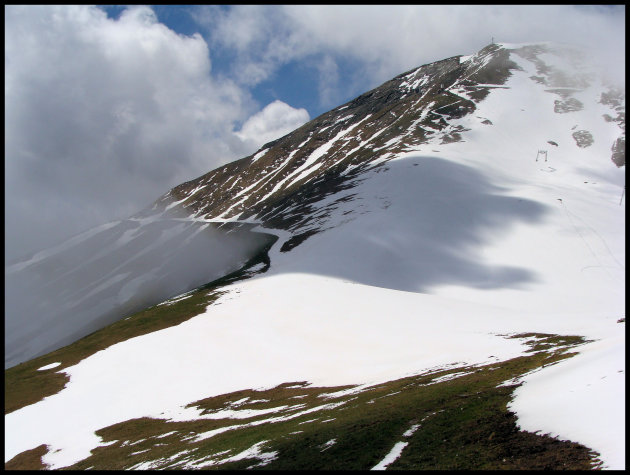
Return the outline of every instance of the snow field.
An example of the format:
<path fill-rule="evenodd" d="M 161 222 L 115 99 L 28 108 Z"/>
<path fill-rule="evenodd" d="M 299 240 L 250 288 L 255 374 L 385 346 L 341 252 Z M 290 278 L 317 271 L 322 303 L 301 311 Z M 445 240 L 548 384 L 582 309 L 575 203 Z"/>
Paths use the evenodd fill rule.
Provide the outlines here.
<path fill-rule="evenodd" d="M 179 325 L 116 344 L 65 370 L 71 381 L 63 391 L 5 416 L 5 460 L 43 443 L 51 446 L 43 461 L 58 469 L 89 456 L 90 450 L 102 444 L 94 430 L 137 417 L 184 419 L 199 417 L 199 411 L 182 407 L 193 401 L 246 388 L 269 388 L 288 381 L 308 381 L 317 386 L 376 384 L 461 361 L 471 365 L 509 359 L 523 354 L 529 347 L 505 335 L 534 332 L 584 336 L 594 341 L 578 348 L 579 355 L 525 376 L 511 406 L 522 429 L 547 433 L 581 443 L 601 453 L 606 469 L 625 469 L 625 324 L 616 321 L 625 315 L 625 202 L 618 205 L 626 174 L 610 162 L 610 146 L 619 130 L 617 125 L 600 119 L 607 109 L 597 102 L 599 91 L 593 88 L 574 94 L 585 106 L 584 110 L 562 114 L 554 112 L 556 96 L 528 77 L 536 73 L 532 63 L 512 55 L 525 71 L 514 73 L 503 88 L 494 89 L 473 114 L 450 123 L 472 129 L 462 134 L 464 142 L 441 145 L 422 146 L 387 163 L 387 173 L 374 172 L 352 190 L 354 200 L 340 204 L 325 223 L 326 231 L 309 238 L 289 253 L 278 252 L 289 233 L 283 233 L 270 252 L 271 268 L 265 275 L 226 287 L 230 291 L 204 313 Z M 578 148 L 571 134 L 575 130 L 590 130 L 595 140 L 589 148 Z M 405 442 L 399 442 L 377 468 L 384 468 L 400 454 Z M 318 153 L 292 174 L 313 171 Z M 548 149 L 548 162 L 534 160 L 539 149 Z M 482 125 L 477 115 L 491 120 L 493 125 Z"/>
<path fill-rule="evenodd" d="M 525 347 L 519 342 L 495 336 L 497 314 L 485 308 L 473 310 L 470 305 L 420 294 L 373 288 L 318 276 L 286 274 L 269 278 L 253 279 L 232 287 L 231 298 L 209 307 L 206 313 L 174 327 L 125 341 L 99 352 L 64 371 L 70 375 L 70 382 L 63 391 L 5 416 L 6 431 L 13 436 L 5 438 L 6 460 L 23 451 L 43 443 L 51 444 L 51 449 L 43 460 L 54 468 L 66 466 L 86 457 L 100 442 L 94 431 L 118 422 L 143 416 L 160 418 L 162 413 L 174 411 L 192 401 L 245 388 L 273 387 L 287 381 L 306 379 L 316 386 L 386 381 L 457 361 L 480 364 L 493 355 L 509 358 L 522 354 Z M 472 317 L 480 314 L 479 322 Z"/>

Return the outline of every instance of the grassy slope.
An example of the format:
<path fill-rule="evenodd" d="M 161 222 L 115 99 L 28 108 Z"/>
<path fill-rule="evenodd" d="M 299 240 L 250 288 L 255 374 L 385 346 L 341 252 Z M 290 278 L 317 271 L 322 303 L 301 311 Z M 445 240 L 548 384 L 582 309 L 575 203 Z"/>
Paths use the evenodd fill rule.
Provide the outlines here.
<path fill-rule="evenodd" d="M 187 468 L 242 469 L 260 467 L 267 469 L 370 469 L 382 460 L 397 442 L 408 442 L 399 458 L 388 469 L 591 469 L 601 465 L 594 452 L 578 444 L 518 430 L 515 416 L 506 409 L 513 391 L 519 384 L 514 378 L 545 365 L 553 364 L 572 355 L 569 349 L 584 342 L 581 338 L 539 334 L 522 334 L 514 337 L 526 339 L 532 348 L 528 355 L 479 367 L 453 367 L 436 372 L 413 376 L 348 393 L 349 386 L 334 388 L 315 388 L 303 383 L 288 383 L 268 390 L 246 390 L 209 398 L 190 404 L 208 414 L 223 409 L 278 409 L 274 412 L 237 420 L 226 418 L 174 422 L 145 418 L 130 420 L 97 431 L 108 445 L 95 449 L 92 456 L 68 468 L 72 469 Z M 41 461 L 47 447 L 41 446 L 16 456 L 5 468 L 45 468 Z M 237 455 L 257 445 L 268 458 Z M 226 427 L 232 428 L 207 438 L 197 438 L 200 434 Z M 457 373 L 465 373 L 453 379 L 432 383 L 436 378 Z M 406 438 L 403 434 L 415 425 L 420 425 L 415 432 Z"/>
<path fill-rule="evenodd" d="M 589 469 L 601 465 L 595 453 L 578 444 L 517 430 L 515 416 L 506 409 L 520 375 L 571 356 L 569 349 L 584 342 L 582 338 L 551 335 L 522 334 L 515 337 L 527 339 L 532 349 L 528 355 L 503 362 L 477 367 L 456 367 L 396 380 L 348 394 L 341 392 L 352 387 L 316 388 L 302 383 L 289 383 L 267 390 L 244 390 L 191 403 L 207 414 L 223 409 L 260 410 L 276 408 L 274 412 L 241 419 L 219 418 L 177 422 L 145 418 L 130 420 L 100 429 L 98 433 L 108 445 L 94 449 L 91 456 L 68 469 L 177 468 L 205 468 L 238 469 L 257 467 L 276 469 L 369 469 L 381 461 L 397 442 L 407 443 L 400 457 L 387 468 L 396 469 L 464 468 L 469 469 Z M 16 366 L 5 371 L 5 414 L 61 391 L 68 379 L 58 371 L 120 341 L 178 324 L 200 313 L 220 296 L 222 285 L 249 276 L 247 269 L 256 264 L 268 264 L 266 248 L 241 270 L 196 290 L 188 298 L 166 305 L 154 306 L 89 335 L 73 344 Z M 18 455 L 4 465 L 6 469 L 45 469 L 42 459 L 49 447 L 41 445 Z M 267 457 L 241 454 L 256 445 Z M 434 378 L 464 372 L 458 378 L 432 383 Z M 60 366 L 44 372 L 36 369 L 54 362 L 62 362 Z M 197 439 L 199 435 L 221 428 L 229 428 L 210 437 Z M 419 428 L 411 436 L 403 437 L 405 431 L 418 424 Z M 321 396 L 339 391 L 333 398 Z"/>

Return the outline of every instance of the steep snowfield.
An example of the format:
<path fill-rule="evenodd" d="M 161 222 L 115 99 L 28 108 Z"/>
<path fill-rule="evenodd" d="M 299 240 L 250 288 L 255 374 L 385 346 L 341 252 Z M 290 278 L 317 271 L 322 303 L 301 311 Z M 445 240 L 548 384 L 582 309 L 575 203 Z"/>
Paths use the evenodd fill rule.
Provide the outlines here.
<path fill-rule="evenodd" d="M 516 357 L 528 350 L 521 341 L 504 336 L 527 331 L 584 336 L 595 341 L 579 348 L 580 355 L 526 376 L 511 406 L 522 428 L 580 442 L 601 453 L 605 468 L 625 469 L 625 323 L 616 322 L 625 315 L 625 201 L 619 204 L 626 176 L 610 160 L 610 146 L 619 130 L 616 124 L 601 120 L 604 108 L 598 104 L 599 90 L 595 86 L 574 95 L 585 105 L 581 111 L 554 113 L 555 94 L 543 91 L 548 88 L 531 79 L 532 63 L 513 56 L 525 71 L 516 72 L 503 87 L 493 90 L 474 113 L 452 122 L 471 130 L 462 133 L 463 142 L 424 144 L 370 171 L 356 187 L 328 198 L 330 202 L 345 194 L 349 197 L 321 222 L 327 230 L 312 236 L 289 252 L 278 251 L 289 236 L 284 231 L 270 252 L 271 268 L 266 274 L 226 287 L 229 292 L 202 314 L 174 327 L 118 343 L 65 370 L 71 380 L 63 391 L 5 416 L 5 460 L 43 443 L 51 446 L 43 461 L 58 469 L 85 458 L 101 442 L 94 430 L 140 416 L 185 420 L 200 417 L 197 410 L 182 409 L 188 402 L 245 388 L 272 387 L 284 382 L 308 380 L 315 385 L 372 384 L 459 362 L 478 364 Z M 595 142 L 589 147 L 579 148 L 571 134 L 576 130 L 589 130 Z M 535 159 L 540 149 L 548 150 L 547 162 Z"/>

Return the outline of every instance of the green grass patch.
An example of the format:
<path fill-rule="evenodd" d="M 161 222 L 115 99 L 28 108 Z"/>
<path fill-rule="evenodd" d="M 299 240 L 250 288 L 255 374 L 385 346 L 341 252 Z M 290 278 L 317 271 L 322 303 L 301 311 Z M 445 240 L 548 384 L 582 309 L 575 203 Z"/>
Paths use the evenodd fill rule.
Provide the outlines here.
<path fill-rule="evenodd" d="M 367 470 L 378 464 L 399 441 L 407 443 L 400 457 L 387 469 L 592 469 L 602 466 L 595 452 L 577 443 L 519 430 L 514 415 L 507 408 L 520 377 L 545 365 L 553 364 L 572 355 L 570 349 L 587 342 L 582 337 L 527 333 L 505 337 L 524 339 L 533 351 L 517 358 L 481 366 L 453 365 L 448 368 L 367 387 L 346 386 L 333 388 L 313 387 L 304 382 L 286 383 L 271 389 L 248 389 L 204 399 L 187 405 L 199 408 L 203 418 L 181 422 L 144 418 L 127 421 L 96 431 L 108 445 L 93 450 L 90 457 L 68 468 L 73 469 L 185 468 L 238 469 L 254 468 L 288 470 Z M 207 418 L 223 410 L 270 410 L 274 412 L 252 412 L 245 418 Z"/>
<path fill-rule="evenodd" d="M 173 304 L 150 307 L 127 318 L 114 323 L 105 328 L 92 333 L 72 344 L 5 370 L 5 414 L 34 403 L 61 390 L 70 379 L 67 375 L 58 371 L 73 365 L 95 353 L 117 343 L 142 335 L 181 323 L 203 312 L 206 306 L 218 298 L 221 292 L 200 290 L 193 293 L 191 297 Z M 61 362 L 61 366 L 38 372 L 38 368 L 55 362 Z"/>
<path fill-rule="evenodd" d="M 47 469 L 47 465 L 42 462 L 42 457 L 48 452 L 48 447 L 43 444 L 35 448 L 22 452 L 5 464 L 5 470 L 43 470 Z"/>

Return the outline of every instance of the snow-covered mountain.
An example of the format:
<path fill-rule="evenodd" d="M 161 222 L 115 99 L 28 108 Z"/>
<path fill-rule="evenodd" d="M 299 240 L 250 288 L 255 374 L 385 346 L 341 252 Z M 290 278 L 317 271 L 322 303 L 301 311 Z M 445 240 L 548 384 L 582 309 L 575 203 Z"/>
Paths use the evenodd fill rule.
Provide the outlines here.
<path fill-rule="evenodd" d="M 5 461 L 31 453 L 53 468 L 79 464 L 99 468 L 99 454 L 123 454 L 126 468 L 225 466 L 255 459 L 269 467 L 289 461 L 287 444 L 301 444 L 343 458 L 346 434 L 357 430 L 338 426 L 338 436 L 316 444 L 307 437 L 324 437 L 328 413 L 375 403 L 373 392 L 407 378 L 445 373 L 442 385 L 465 381 L 472 373 L 499 374 L 515 360 L 546 352 L 549 358 L 564 358 L 571 344 L 551 344 L 552 338 L 583 337 L 574 357 L 531 368 L 492 387 L 510 387 L 510 406 L 522 430 L 576 442 L 596 452 L 604 468 L 625 468 L 625 342 L 625 90 L 606 82 L 585 56 L 567 46 L 491 44 L 472 56 L 457 56 L 411 70 L 300 127 L 249 156 L 178 186 L 131 219 L 109 224 L 7 269 L 7 282 L 47 288 L 49 313 L 14 290 L 15 313 L 32 315 L 28 325 L 7 314 L 5 367 L 54 349 L 58 350 L 12 368 L 14 381 L 41 380 L 51 385 L 44 399 L 15 404 L 5 419 Z M 58 348 L 112 321 L 240 269 L 242 279 L 213 286 L 213 299 L 179 324 L 130 334 L 94 349 Z M 403 422 L 414 428 L 376 444 L 364 463 L 379 468 L 409 467 L 427 415 Z M 315 405 L 308 390 L 344 386 L 334 403 Z M 157 307 L 170 309 L 197 298 L 188 292 Z M 227 445 L 228 434 L 255 429 L 240 445 Z M 147 437 L 133 422 L 146 420 L 161 427 Z M 297 391 L 280 402 L 272 388 Z M 122 426 L 125 439 L 105 434 Z M 257 399 L 252 391 L 269 392 L 269 399 Z M 160 448 L 164 436 L 174 452 Z"/>

